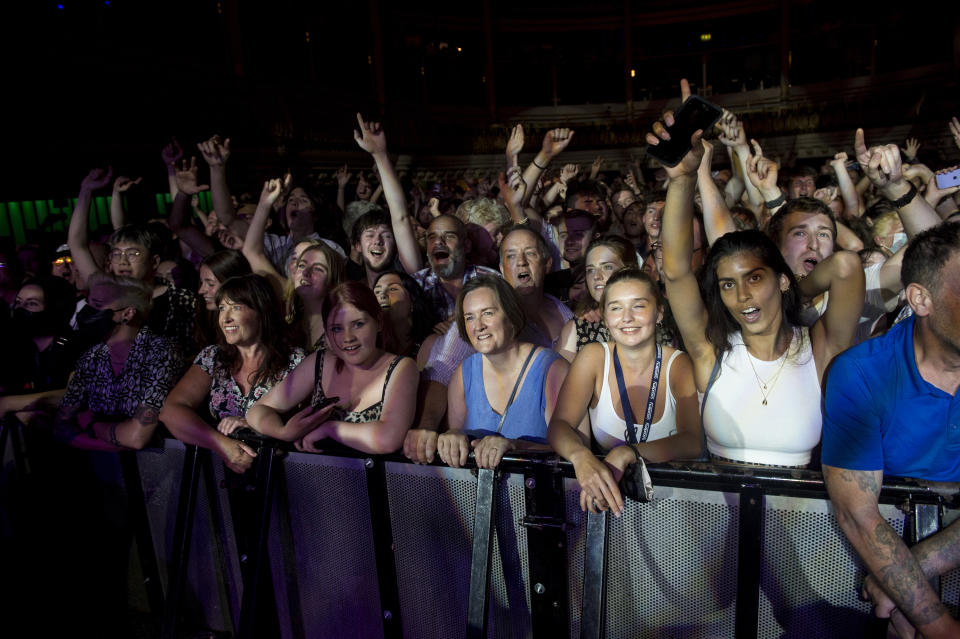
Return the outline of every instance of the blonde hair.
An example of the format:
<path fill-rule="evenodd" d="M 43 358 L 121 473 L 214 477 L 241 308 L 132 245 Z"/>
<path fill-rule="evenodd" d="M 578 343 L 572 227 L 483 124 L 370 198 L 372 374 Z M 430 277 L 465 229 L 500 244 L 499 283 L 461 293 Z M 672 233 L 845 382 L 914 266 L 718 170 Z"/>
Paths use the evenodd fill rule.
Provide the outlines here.
<path fill-rule="evenodd" d="M 493 222 L 502 227 L 510 222 L 510 215 L 505 206 L 499 202 L 489 198 L 478 198 L 465 201 L 456 209 L 456 216 L 465 223 L 470 223 L 482 226 Z"/>

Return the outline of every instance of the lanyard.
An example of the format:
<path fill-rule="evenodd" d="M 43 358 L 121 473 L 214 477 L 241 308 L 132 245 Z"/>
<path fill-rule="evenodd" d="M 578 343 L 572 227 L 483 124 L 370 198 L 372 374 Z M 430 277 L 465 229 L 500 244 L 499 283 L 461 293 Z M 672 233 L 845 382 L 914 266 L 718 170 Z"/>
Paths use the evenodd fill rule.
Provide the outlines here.
<path fill-rule="evenodd" d="M 638 440 L 634 418 L 625 384 L 621 365 L 617 353 L 616 346 L 614 346 L 613 353 L 614 366 L 626 424 L 624 438 L 630 445 L 646 441 L 648 437 L 653 415 L 660 374 L 662 355 L 662 345 L 656 344 L 656 357 L 653 370 L 649 396 L 641 435 Z"/>

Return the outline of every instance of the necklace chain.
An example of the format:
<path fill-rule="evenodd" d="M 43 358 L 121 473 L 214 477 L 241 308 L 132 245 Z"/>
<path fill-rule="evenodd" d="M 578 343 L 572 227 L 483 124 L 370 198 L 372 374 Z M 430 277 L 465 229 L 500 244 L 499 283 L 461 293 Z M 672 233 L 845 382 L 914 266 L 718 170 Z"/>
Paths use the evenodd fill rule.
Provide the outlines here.
<path fill-rule="evenodd" d="M 774 375 L 767 381 L 762 380 L 757 372 L 752 360 L 753 358 L 747 350 L 747 358 L 753 371 L 759 386 L 762 398 L 762 405 L 766 406 L 768 403 L 767 399 L 778 379 L 784 367 L 787 357 L 787 350 L 781 357 L 781 363 Z"/>

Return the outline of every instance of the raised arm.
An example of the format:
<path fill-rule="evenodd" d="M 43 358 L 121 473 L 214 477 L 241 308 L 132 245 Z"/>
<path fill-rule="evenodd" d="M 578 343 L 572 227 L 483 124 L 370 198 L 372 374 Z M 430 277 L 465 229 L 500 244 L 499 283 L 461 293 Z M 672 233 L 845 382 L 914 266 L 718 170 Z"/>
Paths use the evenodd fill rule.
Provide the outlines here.
<path fill-rule="evenodd" d="M 818 264 L 810 274 L 798 283 L 801 295 L 810 299 L 829 291 L 829 300 L 827 309 L 813 327 L 814 352 L 817 360 L 818 371 L 821 375 L 833 357 L 852 345 L 864 301 L 865 291 L 865 276 L 859 256 L 851 251 L 836 251 Z"/>
<path fill-rule="evenodd" d="M 196 160 L 194 156 L 188 164 L 185 159 L 182 164 L 175 172 L 177 191 L 168 221 L 170 229 L 194 251 L 199 255 L 205 257 L 213 253 L 215 248 L 210 239 L 190 222 L 192 207 L 191 201 L 193 196 L 210 188 L 208 185 L 197 185 L 197 171 Z"/>
<path fill-rule="evenodd" d="M 167 175 L 169 191 L 171 199 L 175 198 L 178 191 L 175 175 L 177 164 L 183 157 L 183 151 L 176 138 L 173 138 L 161 151 L 161 157 L 167 169 Z"/>
<path fill-rule="evenodd" d="M 231 229 L 236 219 L 235 211 L 226 178 L 226 164 L 231 154 L 229 138 L 223 139 L 218 135 L 214 135 L 209 140 L 198 143 L 197 147 L 210 169 L 210 188 L 213 206 L 218 218 L 223 225 Z"/>
<path fill-rule="evenodd" d="M 725 199 L 713 179 L 712 174 L 712 158 L 714 150 L 713 145 L 701 139 L 703 154 L 697 173 L 697 186 L 701 195 L 704 224 L 708 245 L 711 245 L 721 236 L 736 229 Z"/>
<path fill-rule="evenodd" d="M 523 181 L 530 187 L 536 184 L 542 173 L 553 159 L 563 151 L 569 144 L 574 134 L 574 130 L 567 128 L 557 128 L 547 132 L 544 137 L 541 149 L 534 158 L 523 174 Z M 528 188 L 525 201 L 528 201 L 533 194 L 533 188 Z"/>
<path fill-rule="evenodd" d="M 409 273 L 414 273 L 422 268 L 423 262 L 411 219 L 408 212 L 402 187 L 387 152 L 386 137 L 379 122 L 365 122 L 358 112 L 357 117 L 359 129 L 354 131 L 354 137 L 358 145 L 372 155 L 377 166 L 390 214 L 399 257 L 404 269 Z"/>
<path fill-rule="evenodd" d="M 118 229 L 126 223 L 122 199 L 122 194 L 131 188 L 131 187 L 140 183 L 143 178 L 137 178 L 134 180 L 124 176 L 119 176 L 114 180 L 110 206 L 111 225 L 114 230 Z"/>
<path fill-rule="evenodd" d="M 836 175 L 842 200 L 844 205 L 844 212 L 848 218 L 861 217 L 865 209 L 863 201 L 854 184 L 846 168 L 848 157 L 844 151 L 836 154 L 830 164 Z"/>
<path fill-rule="evenodd" d="M 82 182 L 81 187 L 68 229 L 68 244 L 73 262 L 78 271 L 77 289 L 82 289 L 86 287 L 86 282 L 90 275 L 100 270 L 95 261 L 89 249 L 88 238 L 89 211 L 94 191 L 105 186 L 110 183 L 112 176 L 112 169 L 93 169 Z"/>
<path fill-rule="evenodd" d="M 883 476 L 882 471 L 861 471 L 834 467 L 824 464 L 823 469 L 824 480 L 841 529 L 866 565 L 869 572 L 892 602 L 895 608 L 888 605 L 881 607 L 876 594 L 871 596 L 878 605 L 877 616 L 891 616 L 896 626 L 898 620 L 894 617 L 901 612 L 925 639 L 960 636 L 960 624 L 952 618 L 929 583 L 922 567 L 900 537 L 879 513 L 878 502 Z M 945 532 L 956 535 L 956 525 L 952 527 Z"/>
<path fill-rule="evenodd" d="M 278 273 L 266 255 L 264 247 L 264 237 L 270 214 L 277 199 L 289 186 L 291 179 L 290 174 L 286 174 L 283 179 L 271 179 L 264 183 L 259 201 L 245 237 L 242 249 L 242 253 L 247 259 L 253 271 L 264 276 L 273 281 L 275 286 L 281 285 L 286 275 Z"/>
<path fill-rule="evenodd" d="M 748 180 L 758 191 L 763 199 L 763 204 L 766 215 L 765 219 L 758 220 L 761 224 L 761 228 L 765 227 L 766 222 L 785 202 L 785 197 L 777 183 L 779 166 L 775 162 L 763 156 L 762 148 L 756 140 L 751 140 L 754 151 L 747 159 L 746 172 Z"/>
<path fill-rule="evenodd" d="M 725 111 L 717 125 L 721 132 L 720 140 L 731 152 L 731 158 L 734 163 L 735 172 L 741 176 L 751 205 L 757 207 L 763 204 L 763 197 L 755 185 L 747 177 L 747 163 L 751 154 L 743 123 L 731 112 Z"/>
<path fill-rule="evenodd" d="M 345 212 L 346 205 L 345 198 L 345 189 L 352 176 L 348 170 L 348 166 L 345 164 L 334 172 L 338 187 L 336 201 L 337 205 L 342 212 Z"/>

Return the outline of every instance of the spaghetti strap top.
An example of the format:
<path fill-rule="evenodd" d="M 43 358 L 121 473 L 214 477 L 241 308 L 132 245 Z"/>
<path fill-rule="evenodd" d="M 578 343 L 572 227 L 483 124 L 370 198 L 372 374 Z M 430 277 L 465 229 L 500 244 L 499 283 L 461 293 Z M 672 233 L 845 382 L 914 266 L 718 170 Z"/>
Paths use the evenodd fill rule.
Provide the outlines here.
<path fill-rule="evenodd" d="M 370 406 L 359 411 L 346 411 L 338 407 L 334 408 L 330 416 L 331 420 L 353 423 L 362 423 L 380 420 L 386 391 L 391 375 L 398 363 L 405 357 L 397 356 L 389 365 L 385 376 L 380 400 Z M 323 361 L 326 350 L 317 351 L 317 357 L 315 367 L 315 387 L 311 402 L 315 405 L 324 400 L 326 396 L 322 388 Z"/>

